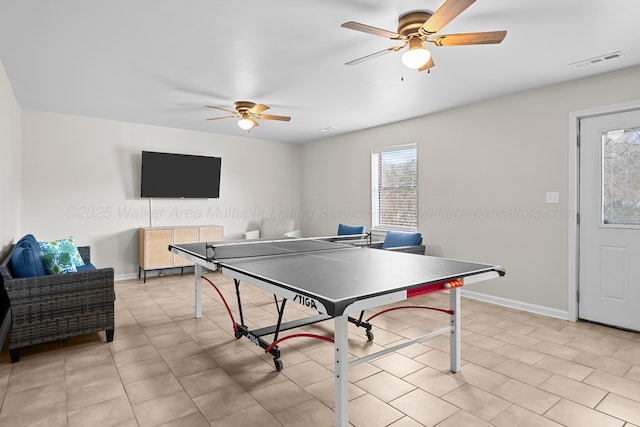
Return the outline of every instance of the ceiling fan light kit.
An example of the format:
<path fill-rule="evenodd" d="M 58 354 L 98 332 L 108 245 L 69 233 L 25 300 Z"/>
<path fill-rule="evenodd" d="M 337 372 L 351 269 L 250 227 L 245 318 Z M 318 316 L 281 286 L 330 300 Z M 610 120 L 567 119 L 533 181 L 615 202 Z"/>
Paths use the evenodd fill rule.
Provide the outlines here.
<path fill-rule="evenodd" d="M 417 69 L 421 67 L 427 63 L 431 57 L 431 52 L 422 45 L 422 41 L 417 38 L 413 38 L 409 40 L 409 49 L 403 53 L 401 59 L 404 65 L 411 69 Z"/>
<path fill-rule="evenodd" d="M 244 130 L 248 130 L 254 127 L 254 121 L 250 120 L 247 116 L 243 115 L 243 116 L 237 123 L 240 128 Z"/>
<path fill-rule="evenodd" d="M 401 58 L 403 63 L 410 68 L 429 72 L 435 65 L 430 52 L 424 47 L 423 43 L 430 43 L 436 46 L 453 46 L 491 44 L 500 44 L 506 35 L 507 31 L 498 31 L 440 35 L 435 35 L 441 30 L 477 0 L 446 0 L 435 12 L 425 11 L 411 11 L 399 16 L 397 32 L 394 32 L 353 21 L 344 22 L 341 27 L 387 38 L 396 41 L 404 42 L 403 46 L 396 46 L 347 62 L 346 65 L 354 65 L 391 52 L 396 52 L 408 46 L 408 50 L 404 52 Z"/>

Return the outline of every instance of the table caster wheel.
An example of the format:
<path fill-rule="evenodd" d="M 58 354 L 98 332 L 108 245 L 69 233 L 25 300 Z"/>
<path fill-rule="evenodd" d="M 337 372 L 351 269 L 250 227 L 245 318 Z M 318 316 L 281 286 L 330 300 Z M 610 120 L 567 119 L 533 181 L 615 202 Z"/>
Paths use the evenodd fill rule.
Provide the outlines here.
<path fill-rule="evenodd" d="M 374 338 L 374 335 L 372 331 L 371 330 L 367 330 L 366 333 L 367 338 L 369 342 L 373 342 Z"/>
<path fill-rule="evenodd" d="M 279 359 L 275 359 L 274 357 L 274 363 L 275 367 L 278 372 L 282 371 L 284 366 L 283 367 L 283 362 Z"/>

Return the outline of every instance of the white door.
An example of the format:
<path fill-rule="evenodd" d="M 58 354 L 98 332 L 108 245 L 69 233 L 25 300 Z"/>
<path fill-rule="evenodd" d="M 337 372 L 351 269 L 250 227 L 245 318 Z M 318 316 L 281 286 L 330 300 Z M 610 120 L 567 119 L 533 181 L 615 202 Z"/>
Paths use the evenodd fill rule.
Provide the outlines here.
<path fill-rule="evenodd" d="M 580 119 L 579 230 L 579 291 L 578 314 L 579 318 L 618 327 L 640 331 L 640 110 L 631 111 Z"/>

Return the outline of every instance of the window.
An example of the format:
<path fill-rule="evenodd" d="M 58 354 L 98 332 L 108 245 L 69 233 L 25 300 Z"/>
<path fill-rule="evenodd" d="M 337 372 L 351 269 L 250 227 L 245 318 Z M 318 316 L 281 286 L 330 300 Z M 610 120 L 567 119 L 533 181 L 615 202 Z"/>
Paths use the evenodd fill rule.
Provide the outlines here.
<path fill-rule="evenodd" d="M 372 228 L 377 229 L 417 230 L 417 153 L 416 144 L 406 145 L 372 150 Z"/>

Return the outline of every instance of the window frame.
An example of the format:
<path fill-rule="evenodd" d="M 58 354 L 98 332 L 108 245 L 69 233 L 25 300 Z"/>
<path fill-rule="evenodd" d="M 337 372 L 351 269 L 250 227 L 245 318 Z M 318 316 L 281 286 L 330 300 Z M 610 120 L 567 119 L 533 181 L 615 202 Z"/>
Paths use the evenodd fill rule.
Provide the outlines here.
<path fill-rule="evenodd" d="M 372 231 L 387 231 L 391 230 L 404 231 L 418 231 L 418 164 L 417 142 L 405 144 L 385 147 L 375 148 L 371 150 L 371 213 Z M 384 153 L 404 151 L 407 150 L 413 150 L 415 155 L 415 176 L 413 176 L 414 188 L 415 194 L 413 202 L 415 203 L 415 219 L 413 223 L 408 225 L 388 224 L 381 224 L 380 205 L 380 173 L 383 168 L 376 156 Z"/>

